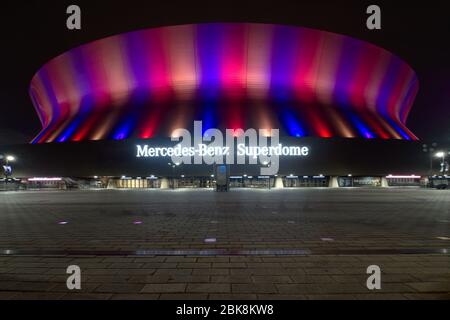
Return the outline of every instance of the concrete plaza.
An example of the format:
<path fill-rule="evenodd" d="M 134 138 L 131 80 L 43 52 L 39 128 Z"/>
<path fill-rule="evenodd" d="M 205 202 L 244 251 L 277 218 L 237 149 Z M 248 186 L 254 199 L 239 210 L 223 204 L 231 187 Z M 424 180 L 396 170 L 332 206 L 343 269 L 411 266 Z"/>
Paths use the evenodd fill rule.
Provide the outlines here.
<path fill-rule="evenodd" d="M 0 299 L 316 299 L 326 298 L 347 299 L 450 299 L 450 191 L 400 188 L 360 189 L 326 189 L 234 190 L 228 193 L 217 193 L 210 190 L 126 190 L 9 192 L 0 193 Z M 82 269 L 82 290 L 73 293 L 66 288 L 66 267 L 77 264 Z M 366 270 L 369 265 L 379 265 L 382 272 L 382 289 L 375 292 L 366 288 Z"/>

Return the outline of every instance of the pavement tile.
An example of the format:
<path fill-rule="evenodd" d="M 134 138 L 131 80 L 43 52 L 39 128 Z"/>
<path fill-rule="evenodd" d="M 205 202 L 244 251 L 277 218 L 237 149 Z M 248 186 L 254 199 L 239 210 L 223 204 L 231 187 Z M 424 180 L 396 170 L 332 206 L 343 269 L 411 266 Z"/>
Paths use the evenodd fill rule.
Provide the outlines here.
<path fill-rule="evenodd" d="M 65 281 L 63 282 L 57 283 L 53 283 L 53 285 L 50 290 L 46 290 L 49 291 L 54 292 L 73 293 L 71 292 L 78 293 L 89 293 L 94 292 L 95 289 L 100 285 L 102 284 L 98 283 L 92 283 L 84 282 L 82 281 L 80 290 L 70 290 L 68 289 Z"/>
<path fill-rule="evenodd" d="M 219 257 L 215 256 L 217 257 L 201 257 L 197 258 L 197 262 L 202 263 L 226 263 L 230 262 L 230 257 Z"/>
<path fill-rule="evenodd" d="M 331 275 L 307 275 L 303 274 L 301 275 L 293 275 L 289 277 L 291 278 L 293 283 L 297 283 L 301 284 L 304 283 L 309 284 L 307 283 L 312 284 L 317 283 L 315 284 L 328 283 L 333 283 L 334 281 Z"/>
<path fill-rule="evenodd" d="M 0 274 L 0 282 L 5 281 L 29 282 L 49 282 L 52 277 L 52 275 L 39 274 Z"/>
<path fill-rule="evenodd" d="M 251 283 L 253 282 L 251 277 L 249 276 L 243 276 L 225 275 L 215 275 L 211 276 L 211 282 L 214 283 Z"/>
<path fill-rule="evenodd" d="M 176 267 L 182 269 L 203 269 L 207 269 L 211 267 L 211 264 L 209 263 L 178 263 Z"/>
<path fill-rule="evenodd" d="M 109 300 L 113 296 L 112 294 L 100 293 L 91 293 L 93 294 L 85 293 L 68 293 L 61 297 L 61 300 Z"/>
<path fill-rule="evenodd" d="M 450 208 L 449 193 L 422 189 L 413 190 L 397 188 L 372 190 L 296 189 L 261 193 L 257 190 L 234 190 L 226 195 L 227 201 L 217 201 L 217 194 L 206 190 L 178 192 L 151 192 L 147 190 L 91 192 L 83 191 L 66 192 L 0 193 L 0 210 L 2 217 L 0 228 L 0 248 L 14 248 L 18 250 L 37 250 L 92 251 L 93 255 L 81 252 L 71 256 L 0 256 L 0 299 L 10 299 L 16 295 L 25 298 L 42 294 L 43 298 L 88 298 L 109 299 L 127 298 L 172 299 L 233 297 L 267 299 L 282 297 L 297 299 L 311 298 L 352 299 L 448 299 L 450 278 L 450 254 L 386 254 L 372 250 L 434 249 L 447 247 L 448 241 L 435 240 L 434 233 L 444 226 L 439 220 Z M 173 256 L 143 255 L 145 250 L 168 249 L 174 250 L 193 249 L 266 250 L 264 255 L 246 255 L 206 256 L 202 254 Z M 82 267 L 82 292 L 68 292 L 65 283 L 67 277 L 66 268 L 70 263 Z M 371 292 L 365 287 L 366 268 L 373 263 L 382 268 L 382 290 Z M 138 232 L 130 220 L 138 213 L 145 216 L 145 228 Z M 280 250 L 312 250 L 310 255 L 277 255 Z M 77 221 L 62 228 L 53 224 L 55 219 Z M 371 201 L 366 215 L 362 218 L 360 208 L 365 201 Z M 103 256 L 94 254 L 101 251 L 118 251 L 117 255 Z M 204 244 L 206 237 L 215 237 L 219 242 L 212 244 Z M 120 252 L 141 250 L 140 255 L 121 255 Z M 54 208 L 57 216 L 41 214 L 50 207 Z M 340 254 L 342 250 L 357 250 L 357 254 Z M 320 238 L 334 238 L 331 243 Z M 66 206 L 69 202 L 83 206 Z M 101 219 L 102 224 L 91 223 Z M 112 292 L 95 293 L 96 290 Z"/>
<path fill-rule="evenodd" d="M 124 276 L 143 275 L 151 275 L 155 273 L 157 271 L 154 269 L 146 269 L 142 268 L 140 269 L 115 269 L 114 268 L 115 272 L 114 274 L 120 276 Z"/>
<path fill-rule="evenodd" d="M 139 292 L 144 288 L 144 284 L 117 283 L 105 283 L 107 284 L 102 284 L 95 289 L 95 292 L 102 293 L 130 293 Z"/>
<path fill-rule="evenodd" d="M 450 293 L 450 282 L 443 282 L 445 283 L 439 282 L 414 282 L 410 283 L 405 284 L 419 292 L 423 293 L 424 292 L 434 293 L 438 292 Z"/>
<path fill-rule="evenodd" d="M 145 285 L 143 289 L 142 288 L 141 293 L 184 293 L 186 290 L 186 284 L 176 283 L 169 284 L 165 283 L 167 284 L 149 284 Z"/>
<path fill-rule="evenodd" d="M 112 300 L 158 300 L 160 296 L 160 294 L 139 294 L 133 293 L 129 294 L 125 293 L 117 293 L 119 294 L 114 294 L 109 298 Z"/>
<path fill-rule="evenodd" d="M 62 298 L 65 294 L 66 293 L 48 292 L 20 292 L 15 295 L 13 299 L 16 300 L 58 300 Z"/>
<path fill-rule="evenodd" d="M 140 257 L 134 258 L 134 262 L 141 263 L 146 263 L 165 262 L 167 258 L 168 257 L 162 256 L 156 256 L 152 257 Z"/>
<path fill-rule="evenodd" d="M 107 257 L 102 260 L 103 263 L 133 263 L 135 259 L 136 258 L 130 257 Z M 92 261 L 95 262 L 97 261 Z"/>
<path fill-rule="evenodd" d="M 130 276 L 116 275 L 90 275 L 92 276 L 87 276 L 82 278 L 82 281 L 87 283 L 91 282 L 98 283 L 123 283 L 127 282 L 130 278 Z"/>
<path fill-rule="evenodd" d="M 11 291 L 7 292 L 9 291 L 4 292 L 0 291 L 0 300 L 8 300 L 12 299 L 17 295 L 20 293 L 18 292 Z"/>
<path fill-rule="evenodd" d="M 149 275 L 151 276 L 145 275 L 135 275 L 131 276 L 128 280 L 129 283 L 168 283 L 169 279 L 173 276 L 171 276 L 167 274 L 165 275 Z"/>
<path fill-rule="evenodd" d="M 182 301 L 189 300 L 207 300 L 208 296 L 208 294 L 194 293 L 162 293 L 159 299 L 162 300 L 178 300 Z"/>
<path fill-rule="evenodd" d="M 406 296 L 402 294 L 392 293 L 370 293 L 366 294 L 356 294 L 356 298 L 359 300 L 407 300 Z"/>
<path fill-rule="evenodd" d="M 210 281 L 210 276 L 206 275 L 174 275 L 169 278 L 168 282 L 171 283 L 209 283 Z"/>
<path fill-rule="evenodd" d="M 209 283 L 207 284 L 188 284 L 186 291 L 186 292 L 193 293 L 231 293 L 231 286 L 230 284 L 218 283 Z"/>
<path fill-rule="evenodd" d="M 307 296 L 306 295 L 292 294 L 287 295 L 285 294 L 257 294 L 258 300 L 307 300 Z"/>
<path fill-rule="evenodd" d="M 139 269 L 145 266 L 145 268 L 153 268 L 150 266 L 148 266 L 148 264 L 132 262 L 128 263 L 117 262 L 109 265 L 108 268 L 117 269 Z"/>
<path fill-rule="evenodd" d="M 258 283 L 291 283 L 293 282 L 291 278 L 292 277 L 282 275 L 276 276 L 255 276 L 257 275 L 253 276 L 252 277 L 253 282 Z"/>
<path fill-rule="evenodd" d="M 407 299 L 412 300 L 450 300 L 450 293 L 405 293 L 404 295 Z"/>
<path fill-rule="evenodd" d="M 308 300 L 356 300 L 358 299 L 356 295 L 352 294 L 309 294 L 306 296 Z"/>
<path fill-rule="evenodd" d="M 209 294 L 208 300 L 235 300 L 239 301 L 252 300 L 257 300 L 258 298 L 259 297 L 255 294 L 239 294 L 232 293 L 228 294 Z"/>
<path fill-rule="evenodd" d="M 344 272 L 342 269 L 332 268 L 307 268 L 303 269 L 306 274 L 317 275 L 324 275 L 322 274 L 331 275 L 337 275 L 344 274 Z"/>
<path fill-rule="evenodd" d="M 54 287 L 55 287 L 55 283 L 41 282 L 31 282 L 25 281 L 27 282 L 0 282 L 0 290 L 17 291 L 22 291 L 26 292 L 29 291 L 48 291 Z"/>
<path fill-rule="evenodd" d="M 277 288 L 274 284 L 270 283 L 255 283 L 251 284 L 232 284 L 232 292 L 235 293 L 278 293 Z"/>
<path fill-rule="evenodd" d="M 156 275 L 202 275 L 208 275 L 207 271 L 209 270 L 207 269 L 160 269 L 156 269 L 156 272 L 153 274 Z M 205 272 L 200 272 L 203 270 L 205 270 Z"/>
<path fill-rule="evenodd" d="M 143 268 L 152 269 L 172 269 L 177 268 L 177 262 L 150 262 L 144 264 Z"/>
<path fill-rule="evenodd" d="M 197 262 L 197 258 L 193 257 L 179 256 L 173 256 L 169 257 L 166 257 L 165 260 L 166 263 L 172 263 L 170 262 L 177 263 L 193 263 Z M 200 263 L 202 262 L 200 261 L 199 261 Z"/>
<path fill-rule="evenodd" d="M 293 294 L 298 295 L 319 294 L 323 293 L 321 289 L 317 285 L 313 284 L 276 284 L 276 287 L 279 293 L 289 295 Z"/>
<path fill-rule="evenodd" d="M 193 275 L 212 275 L 210 276 L 219 275 L 228 275 L 230 274 L 230 270 L 228 269 L 193 269 L 192 272 Z"/>
<path fill-rule="evenodd" d="M 226 269 L 235 268 L 245 268 L 247 267 L 246 263 L 240 262 L 233 262 L 227 263 L 229 262 L 224 263 L 220 262 L 214 263 L 212 263 L 212 268 L 218 268 L 223 269 L 228 268 Z"/>

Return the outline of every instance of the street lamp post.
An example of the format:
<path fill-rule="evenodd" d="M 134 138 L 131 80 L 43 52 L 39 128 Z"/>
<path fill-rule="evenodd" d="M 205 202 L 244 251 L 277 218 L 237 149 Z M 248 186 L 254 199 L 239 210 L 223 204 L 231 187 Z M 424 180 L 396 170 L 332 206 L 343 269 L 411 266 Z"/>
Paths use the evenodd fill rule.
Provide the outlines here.
<path fill-rule="evenodd" d="M 8 182 L 8 178 L 12 173 L 12 169 L 10 163 L 10 162 L 14 162 L 16 159 L 14 156 L 10 155 L 0 155 L 0 160 L 3 160 L 3 171 L 5 178 L 5 184 L 9 183 Z"/>
<path fill-rule="evenodd" d="M 11 169 L 10 162 L 11 162 L 15 161 L 15 157 L 9 155 L 4 157 L 4 173 L 6 178 L 10 175 L 12 171 Z"/>
<path fill-rule="evenodd" d="M 428 153 L 429 157 L 430 170 L 429 171 L 429 176 L 432 176 L 433 174 L 433 151 L 434 153 L 436 146 L 437 148 L 437 144 L 438 143 L 434 142 L 430 145 L 424 144 L 423 147 L 423 152 Z"/>
<path fill-rule="evenodd" d="M 181 163 L 176 162 L 178 163 L 168 163 L 168 165 L 172 167 L 172 189 L 175 189 L 175 182 L 176 178 L 175 173 L 175 168 L 181 165 L 179 164 Z"/>
<path fill-rule="evenodd" d="M 270 165 L 268 161 L 264 161 L 262 165 L 262 167 L 266 168 L 270 168 Z M 271 177 L 269 174 L 268 179 L 268 189 L 271 190 Z"/>
<path fill-rule="evenodd" d="M 445 160 L 446 152 L 442 151 L 435 153 L 435 155 L 436 157 L 441 158 L 441 171 L 444 176 L 448 170 L 448 168 L 447 164 Z"/>

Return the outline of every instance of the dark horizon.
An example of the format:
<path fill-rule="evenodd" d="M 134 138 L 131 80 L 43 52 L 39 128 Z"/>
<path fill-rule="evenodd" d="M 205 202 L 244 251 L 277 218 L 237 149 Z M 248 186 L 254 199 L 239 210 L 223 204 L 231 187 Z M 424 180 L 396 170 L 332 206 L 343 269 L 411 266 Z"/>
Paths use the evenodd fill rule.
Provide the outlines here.
<path fill-rule="evenodd" d="M 0 92 L 2 116 L 0 120 L 0 145 L 27 143 L 40 131 L 40 124 L 28 94 L 28 87 L 34 73 L 49 60 L 70 49 L 89 42 L 109 36 L 139 29 L 162 26 L 206 22 L 258 22 L 304 26 L 346 35 L 369 42 L 386 49 L 411 65 L 418 75 L 421 86 L 407 123 L 408 127 L 424 142 L 450 142 L 450 109 L 446 107 L 450 100 L 446 87 L 449 83 L 450 64 L 447 60 L 450 55 L 450 47 L 446 35 L 450 29 L 450 23 L 446 15 L 446 10 L 444 1 L 436 1 L 435 5 L 424 8 L 408 2 L 408 6 L 378 3 L 382 9 L 382 31 L 368 31 L 365 26 L 365 10 L 370 3 L 366 1 L 342 1 L 338 3 L 327 1 L 309 1 L 305 3 L 297 3 L 288 1 L 246 2 L 229 1 L 217 3 L 195 1 L 191 3 L 170 1 L 156 4 L 135 0 L 114 3 L 98 0 L 95 4 L 84 1 L 75 2 L 82 8 L 82 31 L 68 31 L 65 26 L 66 16 L 65 11 L 70 1 L 31 1 L 21 4 L 8 3 L 2 11 L 1 26 L 5 45 L 3 49 L 1 88 Z"/>

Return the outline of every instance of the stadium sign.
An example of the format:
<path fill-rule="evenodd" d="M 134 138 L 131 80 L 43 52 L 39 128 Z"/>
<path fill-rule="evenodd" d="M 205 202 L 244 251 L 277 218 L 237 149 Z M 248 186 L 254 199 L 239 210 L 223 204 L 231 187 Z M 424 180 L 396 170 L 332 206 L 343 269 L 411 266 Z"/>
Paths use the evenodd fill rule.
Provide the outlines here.
<path fill-rule="evenodd" d="M 194 124 L 194 132 L 193 136 L 187 129 L 178 129 L 173 132 L 172 137 L 172 141 L 179 143 L 173 147 L 157 147 L 146 145 L 136 145 L 136 158 L 149 158 L 170 157 L 175 164 L 194 164 L 198 165 L 203 164 L 211 165 L 216 164 L 251 164 L 255 165 L 259 163 L 263 166 L 261 169 L 261 175 L 272 175 L 279 172 L 279 157 L 307 157 L 310 153 L 310 148 L 307 146 L 285 146 L 279 142 L 279 129 L 263 129 L 257 130 L 253 129 L 249 129 L 245 131 L 241 129 L 226 129 L 225 138 L 219 129 L 208 129 L 203 134 L 202 122 L 197 120 Z"/>

